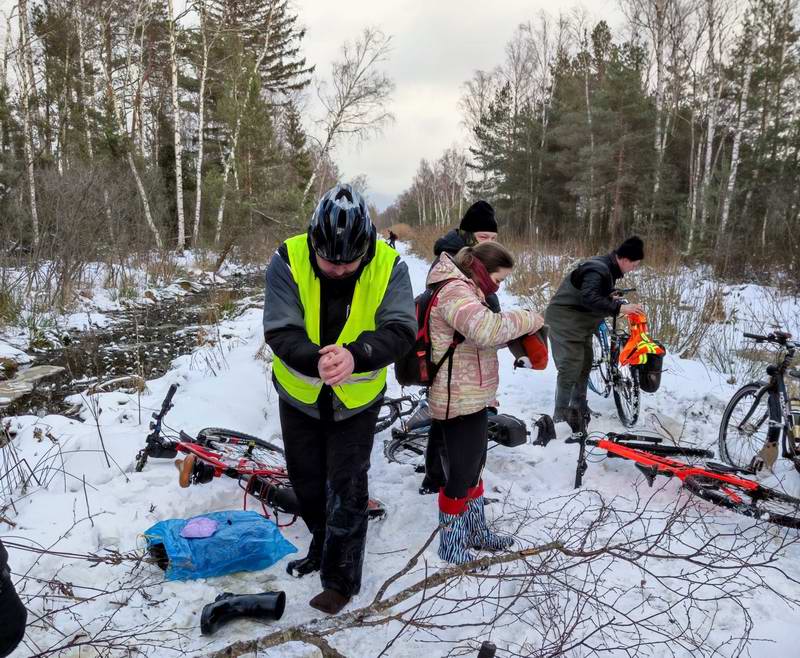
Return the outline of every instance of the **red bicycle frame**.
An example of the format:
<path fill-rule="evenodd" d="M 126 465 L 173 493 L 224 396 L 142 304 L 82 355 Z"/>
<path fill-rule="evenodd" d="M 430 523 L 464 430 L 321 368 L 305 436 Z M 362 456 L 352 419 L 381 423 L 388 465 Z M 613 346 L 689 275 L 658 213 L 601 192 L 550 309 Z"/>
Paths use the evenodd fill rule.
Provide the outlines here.
<path fill-rule="evenodd" d="M 642 450 L 628 447 L 606 439 L 586 441 L 591 445 L 595 445 L 614 455 L 634 461 L 648 470 L 642 469 L 651 484 L 656 475 L 660 473 L 669 477 L 676 476 L 682 481 L 691 476 L 695 475 L 709 477 L 724 483 L 732 485 L 748 491 L 755 491 L 760 487 L 756 482 L 738 477 L 732 474 L 719 472 L 705 468 L 690 465 L 670 458 L 652 454 Z M 741 498 L 733 491 L 723 488 L 726 494 L 735 502 L 742 502 Z"/>

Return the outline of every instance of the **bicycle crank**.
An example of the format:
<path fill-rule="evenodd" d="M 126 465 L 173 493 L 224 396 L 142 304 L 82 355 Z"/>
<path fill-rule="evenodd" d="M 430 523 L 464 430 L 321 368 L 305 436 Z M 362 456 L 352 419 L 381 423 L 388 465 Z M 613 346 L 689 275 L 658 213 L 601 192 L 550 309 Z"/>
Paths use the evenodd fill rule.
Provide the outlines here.
<path fill-rule="evenodd" d="M 179 484 L 182 488 L 186 488 L 193 484 L 202 484 L 210 482 L 214 476 L 214 467 L 202 461 L 198 460 L 195 455 L 189 455 L 184 459 L 178 459 L 174 462 L 179 474 Z"/>

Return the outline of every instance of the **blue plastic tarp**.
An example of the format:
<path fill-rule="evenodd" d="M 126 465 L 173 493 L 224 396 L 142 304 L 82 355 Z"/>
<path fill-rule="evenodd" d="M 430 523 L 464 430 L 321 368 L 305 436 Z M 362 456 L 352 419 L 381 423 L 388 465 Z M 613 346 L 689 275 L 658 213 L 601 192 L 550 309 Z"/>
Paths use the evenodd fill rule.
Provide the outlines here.
<path fill-rule="evenodd" d="M 289 554 L 297 551 L 296 547 L 283 537 L 275 523 L 252 511 L 227 511 L 209 513 L 201 516 L 218 521 L 218 529 L 212 536 L 205 538 L 183 538 L 180 531 L 192 519 L 173 519 L 160 521 L 144 532 L 149 549 L 163 547 L 168 558 L 166 573 L 167 580 L 185 580 L 214 577 L 241 571 L 255 571 L 267 568 Z"/>

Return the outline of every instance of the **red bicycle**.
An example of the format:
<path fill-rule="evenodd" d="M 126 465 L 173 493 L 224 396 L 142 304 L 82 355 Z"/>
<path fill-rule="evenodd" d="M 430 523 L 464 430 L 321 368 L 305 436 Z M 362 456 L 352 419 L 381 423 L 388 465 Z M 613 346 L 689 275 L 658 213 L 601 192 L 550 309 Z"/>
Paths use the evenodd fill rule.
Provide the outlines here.
<path fill-rule="evenodd" d="M 211 482 L 215 478 L 225 476 L 236 480 L 244 493 L 243 508 L 247 508 L 247 495 L 252 496 L 261 502 L 263 514 L 268 517 L 270 508 L 279 527 L 291 525 L 301 513 L 300 505 L 289 479 L 283 450 L 278 446 L 255 436 L 234 430 L 213 427 L 201 429 L 194 438 L 181 429 L 169 436 L 164 435 L 164 418 L 173 405 L 172 400 L 179 385 L 172 383 L 159 411 L 154 413 L 144 447 L 137 453 L 135 471 L 142 471 L 149 458 L 174 459 L 179 453 L 186 456 L 176 461 L 179 472 L 179 485 L 183 487 Z M 385 507 L 378 500 L 370 499 L 368 511 L 370 519 L 382 518 L 386 513 Z M 288 523 L 279 523 L 280 513 L 292 516 Z"/>
<path fill-rule="evenodd" d="M 572 438 L 569 442 L 581 442 L 581 447 L 576 474 L 576 488 L 582 485 L 582 477 L 588 466 L 584 445 L 595 446 L 606 451 L 608 456 L 632 460 L 644 475 L 651 487 L 657 475 L 679 478 L 687 490 L 709 502 L 732 510 L 749 517 L 766 521 L 789 528 L 800 528 L 800 499 L 761 485 L 755 481 L 739 475 L 753 473 L 749 470 L 734 467 L 712 461 L 706 461 L 703 466 L 695 465 L 672 459 L 677 456 L 700 458 L 713 458 L 713 453 L 707 450 L 669 445 L 662 445 L 661 437 L 627 434 L 609 433 Z"/>

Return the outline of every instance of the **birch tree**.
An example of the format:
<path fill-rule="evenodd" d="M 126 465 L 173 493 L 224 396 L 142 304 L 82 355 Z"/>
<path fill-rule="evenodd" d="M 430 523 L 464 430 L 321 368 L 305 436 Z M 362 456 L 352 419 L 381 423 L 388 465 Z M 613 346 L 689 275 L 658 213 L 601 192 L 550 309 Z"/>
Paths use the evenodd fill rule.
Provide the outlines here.
<path fill-rule="evenodd" d="M 215 244 L 220 244 L 227 193 L 227 183 L 235 157 L 242 125 L 242 119 L 248 107 L 250 101 L 253 85 L 262 63 L 266 57 L 269 50 L 272 31 L 272 14 L 273 6 L 271 5 L 267 16 L 263 39 L 263 45 L 249 73 L 243 99 L 237 106 L 234 132 L 227 153 L 223 156 L 222 193 L 217 215 L 215 233 Z"/>
<path fill-rule="evenodd" d="M 128 133 L 125 117 L 121 107 L 125 100 L 117 97 L 112 73 L 113 59 L 112 49 L 111 18 L 107 13 L 103 26 L 103 39 L 106 45 L 105 57 L 100 58 L 105 77 L 107 99 L 112 117 L 120 134 L 127 137 L 126 159 L 136 184 L 147 225 L 151 232 L 158 248 L 163 249 L 163 243 L 152 213 L 147 192 L 145 188 L 134 156 L 133 141 Z M 146 0 L 140 0 L 135 10 L 133 28 L 128 31 L 128 39 L 126 45 L 127 52 L 132 52 L 137 25 L 144 25 L 144 15 Z"/>
<path fill-rule="evenodd" d="M 749 93 L 754 64 L 751 43 L 753 36 L 745 33 L 744 63 L 745 69 L 741 89 L 737 123 L 734 134 L 734 139 L 731 154 L 730 172 L 728 178 L 726 191 L 719 223 L 717 238 L 717 248 L 728 242 L 726 233 L 731 204 L 735 191 L 737 175 L 739 166 L 741 141 L 744 130 L 745 120 L 747 114 Z"/>
<path fill-rule="evenodd" d="M 192 234 L 192 245 L 197 246 L 201 216 L 202 198 L 203 163 L 205 140 L 205 117 L 206 83 L 208 71 L 209 53 L 213 40 L 208 38 L 208 24 L 204 0 L 198 0 L 196 7 L 199 15 L 201 47 L 201 62 L 199 70 L 200 78 L 198 96 L 198 128 L 197 132 L 198 146 L 195 175 L 196 179 L 196 193 L 194 219 Z"/>
<path fill-rule="evenodd" d="M 332 63 L 330 90 L 320 86 L 319 97 L 325 111 L 325 116 L 322 122 L 324 134 L 320 142 L 320 156 L 303 192 L 302 202 L 303 206 L 319 173 L 319 164 L 328 154 L 340 138 L 346 136 L 361 140 L 381 130 L 395 118 L 387 108 L 395 83 L 384 73 L 377 68 L 388 59 L 392 39 L 376 28 L 365 28 L 359 39 L 352 43 L 346 42 L 342 47 L 342 58 Z"/>
<path fill-rule="evenodd" d="M 32 57 L 27 0 L 19 0 L 18 5 L 19 31 L 19 40 L 17 52 L 17 69 L 20 82 L 20 91 L 23 119 L 23 138 L 25 166 L 27 172 L 29 199 L 32 227 L 32 234 L 34 249 L 39 247 L 39 224 L 36 194 L 36 186 L 34 162 L 34 151 L 31 100 L 34 87 Z"/>
<path fill-rule="evenodd" d="M 183 196 L 183 167 L 182 163 L 183 155 L 182 125 L 180 109 L 178 87 L 177 20 L 175 14 L 173 0 L 167 0 L 168 18 L 172 100 L 173 129 L 175 156 L 176 201 L 177 227 L 178 231 L 177 240 L 177 248 L 180 253 L 185 247 L 185 226 Z"/>

